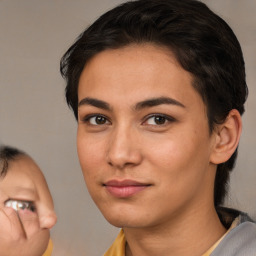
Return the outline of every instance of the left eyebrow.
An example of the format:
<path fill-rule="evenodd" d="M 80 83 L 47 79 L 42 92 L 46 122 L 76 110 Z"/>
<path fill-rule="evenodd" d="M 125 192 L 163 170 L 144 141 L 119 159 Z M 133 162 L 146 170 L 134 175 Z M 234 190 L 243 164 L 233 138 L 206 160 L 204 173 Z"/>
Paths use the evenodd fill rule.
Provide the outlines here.
<path fill-rule="evenodd" d="M 104 101 L 93 98 L 91 98 L 87 97 L 83 99 L 79 102 L 78 107 L 79 107 L 83 105 L 89 105 L 102 109 L 106 110 L 110 110 L 110 107 L 108 103 Z"/>
<path fill-rule="evenodd" d="M 144 108 L 158 106 L 158 105 L 167 104 L 178 106 L 184 108 L 186 107 L 180 102 L 172 98 L 166 97 L 159 97 L 157 98 L 153 98 L 149 99 L 139 102 L 135 105 L 135 110 L 140 110 Z"/>

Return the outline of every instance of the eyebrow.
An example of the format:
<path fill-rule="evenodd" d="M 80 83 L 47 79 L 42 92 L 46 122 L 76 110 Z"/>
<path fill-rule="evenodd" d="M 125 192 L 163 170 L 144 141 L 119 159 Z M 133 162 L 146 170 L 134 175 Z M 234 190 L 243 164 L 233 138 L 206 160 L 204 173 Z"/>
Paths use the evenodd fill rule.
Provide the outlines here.
<path fill-rule="evenodd" d="M 151 98 L 137 103 L 134 108 L 136 110 L 140 110 L 144 108 L 158 106 L 158 105 L 167 104 L 178 106 L 184 108 L 186 107 L 180 102 L 172 98 L 166 97 L 158 97 L 156 98 Z M 79 102 L 78 107 L 85 105 L 89 105 L 102 109 L 107 110 L 111 110 L 111 108 L 109 104 L 107 102 L 100 100 L 94 98 L 86 97 Z"/>
<path fill-rule="evenodd" d="M 175 105 L 184 108 L 186 107 L 180 102 L 172 98 L 166 97 L 157 97 L 159 98 L 154 98 L 148 99 L 144 101 L 140 102 L 135 105 L 135 110 L 140 110 L 144 108 L 157 106 L 159 105 L 166 104 Z"/>
<path fill-rule="evenodd" d="M 106 110 L 110 110 L 111 109 L 109 104 L 101 100 L 100 100 L 93 98 L 92 98 L 87 97 L 83 99 L 79 102 L 78 107 L 82 106 L 83 105 L 89 105 L 102 109 Z"/>

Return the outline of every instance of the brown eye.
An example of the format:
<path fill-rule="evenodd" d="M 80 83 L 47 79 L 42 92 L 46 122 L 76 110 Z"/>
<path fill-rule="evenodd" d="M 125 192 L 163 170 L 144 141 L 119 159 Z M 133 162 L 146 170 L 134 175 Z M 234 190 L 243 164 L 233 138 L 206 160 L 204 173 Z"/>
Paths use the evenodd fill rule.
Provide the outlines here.
<path fill-rule="evenodd" d="M 107 118 L 101 115 L 93 115 L 95 116 L 91 116 L 87 117 L 85 121 L 92 125 L 96 125 L 95 126 L 99 125 L 103 125 L 108 124 L 110 123 Z"/>
<path fill-rule="evenodd" d="M 31 201 L 28 209 L 33 212 L 36 212 L 36 208 L 33 202 L 32 203 Z"/>
<path fill-rule="evenodd" d="M 166 116 L 160 115 L 155 115 L 151 116 L 147 119 L 145 123 L 148 125 L 156 125 L 154 126 L 160 125 L 164 125 L 168 120 Z"/>
<path fill-rule="evenodd" d="M 154 121 L 157 125 L 161 125 L 165 123 L 166 122 L 166 118 L 162 116 L 156 116 L 154 117 Z"/>
<path fill-rule="evenodd" d="M 21 210 L 25 210 L 25 209 L 29 210 L 33 212 L 35 212 L 35 210 L 36 210 L 34 205 L 33 202 L 23 201 L 19 201 L 18 204 L 18 208 Z"/>
<path fill-rule="evenodd" d="M 100 124 L 105 124 L 107 120 L 105 120 L 107 119 L 101 116 L 97 116 L 96 118 L 95 116 L 95 120 L 96 124 L 102 125 Z"/>
<path fill-rule="evenodd" d="M 169 124 L 176 121 L 174 118 L 168 115 L 162 114 L 151 114 L 151 115 L 147 117 L 145 121 L 144 120 L 143 125 L 157 126 L 161 126 L 161 127 L 165 125 Z"/>

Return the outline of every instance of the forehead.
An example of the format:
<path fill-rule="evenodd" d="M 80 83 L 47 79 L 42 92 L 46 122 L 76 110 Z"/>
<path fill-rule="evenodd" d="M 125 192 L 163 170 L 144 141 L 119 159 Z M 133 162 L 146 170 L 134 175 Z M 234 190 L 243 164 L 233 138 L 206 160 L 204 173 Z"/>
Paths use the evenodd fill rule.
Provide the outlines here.
<path fill-rule="evenodd" d="M 181 67 L 174 55 L 169 49 L 151 44 L 143 44 L 139 45 L 131 45 L 118 49 L 112 49 L 101 52 L 93 57 L 86 65 L 80 77 L 78 88 L 78 101 L 80 101 L 85 97 L 95 97 L 107 101 L 116 97 L 121 98 L 126 102 L 137 101 L 143 100 L 143 98 L 162 97 L 167 93 L 178 100 L 188 98 L 197 100 L 201 97 L 192 85 L 193 79 L 192 75 Z M 190 97 L 193 93 L 196 97 Z"/>
<path fill-rule="evenodd" d="M 8 169 L 5 177 L 0 180 L 0 189 L 7 195 L 14 198 L 19 197 L 24 197 L 28 196 L 32 201 L 36 196 L 36 190 L 35 183 L 37 178 L 40 173 L 40 169 L 38 167 L 30 157 L 24 156 L 19 156 L 16 158 L 8 162 Z"/>
<path fill-rule="evenodd" d="M 28 156 L 20 155 L 22 156 L 17 156 L 14 160 L 10 160 L 8 163 L 8 172 L 6 172 L 11 174 L 9 175 L 14 175 L 25 174 L 31 177 L 36 176 L 36 174 L 40 172 L 40 170 L 36 163 Z"/>
<path fill-rule="evenodd" d="M 190 74 L 183 69 L 179 64 L 171 51 L 165 47 L 157 46 L 152 44 L 146 43 L 144 44 L 132 44 L 121 48 L 115 49 L 108 49 L 101 52 L 97 54 L 89 60 L 84 69 L 80 77 L 80 82 L 82 78 L 85 79 L 91 79 L 95 76 L 96 79 L 106 78 L 110 79 L 113 74 L 112 73 L 113 69 L 118 70 L 122 73 L 115 73 L 115 79 L 118 79 L 118 77 L 130 76 L 130 79 L 137 79 L 141 76 L 147 72 L 147 78 L 145 75 L 142 79 L 153 80 L 153 75 L 149 77 L 150 71 L 159 72 L 164 71 L 166 64 L 174 65 L 178 69 L 183 71 L 190 75 Z"/>

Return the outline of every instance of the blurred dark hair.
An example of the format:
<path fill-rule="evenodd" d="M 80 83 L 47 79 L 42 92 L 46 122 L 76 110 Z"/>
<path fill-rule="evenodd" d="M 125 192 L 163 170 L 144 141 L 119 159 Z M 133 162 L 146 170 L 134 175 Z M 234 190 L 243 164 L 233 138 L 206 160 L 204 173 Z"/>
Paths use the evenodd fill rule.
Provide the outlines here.
<path fill-rule="evenodd" d="M 82 33 L 61 59 L 61 74 L 66 80 L 66 99 L 68 104 L 72 109 L 76 118 L 78 117 L 78 84 L 81 73 L 90 59 L 97 54 L 107 49 L 117 49 L 132 44 L 142 44 L 147 43 L 168 48 L 175 56 L 180 65 L 194 77 L 193 86 L 201 96 L 207 108 L 210 133 L 214 129 L 214 125 L 224 122 L 230 111 L 236 108 L 242 115 L 244 111 L 244 103 L 247 97 L 247 87 L 245 79 L 245 71 L 243 55 L 240 45 L 234 33 L 224 20 L 211 11 L 206 5 L 201 2 L 194 0 L 140 0 L 136 1 L 129 1 L 120 5 L 104 14 Z M 230 172 L 234 166 L 237 154 L 237 149 L 230 159 L 226 162 L 218 165 L 215 183 L 214 197 L 216 206 L 222 203 L 225 196 Z"/>
<path fill-rule="evenodd" d="M 14 161 L 17 157 L 22 155 L 26 155 L 27 154 L 18 149 L 8 146 L 0 146 L 0 177 L 4 177 L 6 174 L 8 169 L 9 163 L 10 161 Z"/>

